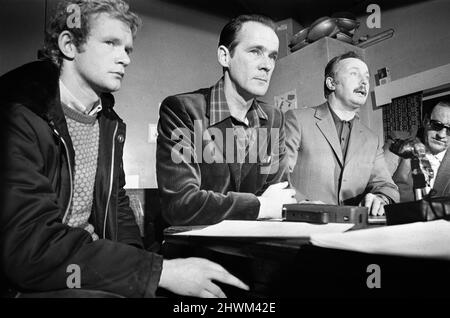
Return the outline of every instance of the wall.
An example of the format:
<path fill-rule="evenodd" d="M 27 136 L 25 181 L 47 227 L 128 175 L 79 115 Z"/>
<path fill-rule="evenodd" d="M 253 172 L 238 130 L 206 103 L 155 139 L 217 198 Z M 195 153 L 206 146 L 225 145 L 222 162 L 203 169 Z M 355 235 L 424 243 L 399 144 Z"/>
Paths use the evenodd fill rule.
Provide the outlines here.
<path fill-rule="evenodd" d="M 0 75 L 18 66 L 26 63 L 35 59 L 37 55 L 37 49 L 41 47 L 43 43 L 44 33 L 45 9 L 45 1 L 27 0 L 0 0 L 0 37 L 1 41 L 0 48 Z"/>
<path fill-rule="evenodd" d="M 355 35 L 357 39 L 361 35 L 373 35 L 388 29 L 392 28 L 395 32 L 393 37 L 365 49 L 365 54 L 372 74 L 382 67 L 388 67 L 391 71 L 392 80 L 398 79 L 407 76 L 446 64 L 450 62 L 450 1 L 444 0 L 434 0 L 385 11 L 381 7 L 381 29 L 368 29 L 363 16 L 361 26 Z M 368 100 L 368 107 L 370 126 L 381 136 L 383 135 L 382 120 L 382 109 L 373 109 L 372 100 Z M 373 75 L 371 86 L 374 87 Z"/>
<path fill-rule="evenodd" d="M 139 32 L 135 41 L 132 62 L 128 68 L 121 91 L 115 94 L 117 106 L 116 110 L 127 124 L 127 140 L 125 144 L 124 165 L 125 172 L 128 177 L 139 176 L 138 187 L 143 188 L 157 188 L 155 170 L 156 143 L 148 143 L 148 124 L 157 124 L 159 103 L 167 96 L 213 85 L 221 75 L 221 69 L 218 64 L 216 56 L 216 51 L 219 33 L 226 21 L 222 18 L 206 14 L 183 7 L 156 0 L 149 1 L 139 0 L 130 1 L 131 7 L 138 12 L 143 21 L 143 27 Z"/>

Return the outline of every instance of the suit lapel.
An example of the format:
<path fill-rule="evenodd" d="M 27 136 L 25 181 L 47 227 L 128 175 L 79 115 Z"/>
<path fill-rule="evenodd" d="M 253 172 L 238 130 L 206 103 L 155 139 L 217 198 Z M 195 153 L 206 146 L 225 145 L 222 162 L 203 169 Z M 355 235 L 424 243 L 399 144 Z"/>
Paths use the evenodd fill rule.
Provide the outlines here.
<path fill-rule="evenodd" d="M 438 170 L 435 182 L 433 188 L 437 191 L 439 196 L 445 195 L 444 194 L 445 190 L 450 186 L 450 150 L 447 150 L 447 151 Z"/>
<path fill-rule="evenodd" d="M 319 119 L 316 124 L 321 132 L 328 142 L 332 148 L 341 166 L 343 166 L 343 156 L 341 147 L 338 138 L 335 125 L 332 118 L 331 114 L 328 108 L 328 104 L 325 103 L 317 107 L 315 115 L 316 118 Z"/>
<path fill-rule="evenodd" d="M 361 152 L 364 143 L 363 132 L 362 126 L 358 118 L 355 117 L 353 121 L 353 126 L 350 133 L 349 142 L 346 155 L 345 158 L 345 164 L 351 160 L 353 156 L 356 152 Z"/>

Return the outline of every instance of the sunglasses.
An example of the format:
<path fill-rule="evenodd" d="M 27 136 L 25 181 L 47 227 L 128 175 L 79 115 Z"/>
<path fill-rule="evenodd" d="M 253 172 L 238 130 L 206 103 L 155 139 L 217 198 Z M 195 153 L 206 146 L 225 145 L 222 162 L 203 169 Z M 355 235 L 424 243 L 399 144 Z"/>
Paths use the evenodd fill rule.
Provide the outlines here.
<path fill-rule="evenodd" d="M 430 128 L 435 131 L 440 131 L 445 128 L 446 128 L 446 132 L 447 136 L 450 136 L 450 125 L 446 125 L 440 122 L 441 121 L 434 120 L 430 120 L 429 125 L 430 123 Z"/>

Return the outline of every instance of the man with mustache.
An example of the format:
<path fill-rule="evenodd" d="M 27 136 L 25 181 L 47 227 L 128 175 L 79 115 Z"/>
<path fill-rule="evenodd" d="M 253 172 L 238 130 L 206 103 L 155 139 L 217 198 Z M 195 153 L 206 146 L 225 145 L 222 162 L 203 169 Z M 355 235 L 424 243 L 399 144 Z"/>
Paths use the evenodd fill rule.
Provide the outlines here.
<path fill-rule="evenodd" d="M 286 114 L 286 145 L 289 159 L 290 179 L 298 194 L 297 199 L 302 200 L 320 201 L 327 204 L 342 205 L 361 205 L 369 208 L 370 214 L 375 215 L 384 215 L 384 205 L 398 201 L 399 195 L 397 187 L 393 182 L 387 169 L 383 155 L 382 147 L 377 136 L 368 128 L 361 123 L 358 114 L 359 109 L 365 104 L 369 91 L 369 71 L 367 66 L 360 57 L 353 52 L 349 52 L 331 59 L 325 69 L 324 92 L 327 102 L 319 106 L 303 109 L 290 110 Z"/>
<path fill-rule="evenodd" d="M 426 115 L 423 122 L 423 132 L 419 132 L 418 135 L 425 146 L 426 150 L 426 157 L 430 163 L 434 173 L 434 177 L 430 181 L 429 187 L 426 187 L 425 191 L 433 196 L 450 196 L 450 153 L 448 149 L 450 145 L 450 100 L 441 100 L 432 108 L 431 112 Z M 398 185 L 400 193 L 400 202 L 414 201 L 413 181 L 411 171 L 411 160 L 401 158 L 386 150 L 386 156 L 393 165 L 393 180 Z"/>
<path fill-rule="evenodd" d="M 293 189 L 287 189 L 287 175 L 287 164 L 285 155 L 283 117 L 280 111 L 257 100 L 266 93 L 276 61 L 279 43 L 273 20 L 257 15 L 244 15 L 231 20 L 222 30 L 217 51 L 218 61 L 223 69 L 223 76 L 214 86 L 193 92 L 168 97 L 161 103 L 157 147 L 157 179 L 161 197 L 162 213 L 166 221 L 172 225 L 212 224 L 228 219 L 281 218 L 282 204 L 295 202 Z"/>

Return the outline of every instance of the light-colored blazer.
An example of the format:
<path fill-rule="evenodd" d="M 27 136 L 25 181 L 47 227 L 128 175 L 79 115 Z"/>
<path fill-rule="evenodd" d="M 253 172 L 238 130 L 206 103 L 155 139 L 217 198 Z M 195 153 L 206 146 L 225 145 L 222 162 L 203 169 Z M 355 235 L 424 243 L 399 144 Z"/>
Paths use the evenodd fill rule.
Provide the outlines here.
<path fill-rule="evenodd" d="M 345 205 L 357 205 L 366 193 L 384 194 L 394 202 L 399 202 L 399 190 L 392 180 L 384 159 L 382 146 L 376 134 L 361 123 L 358 117 L 354 119 L 351 131 L 347 153 L 344 161 L 334 122 L 327 103 L 315 107 L 291 110 L 286 113 L 286 145 L 288 157 L 291 184 L 298 192 L 297 199 L 319 200 L 328 204 Z"/>

